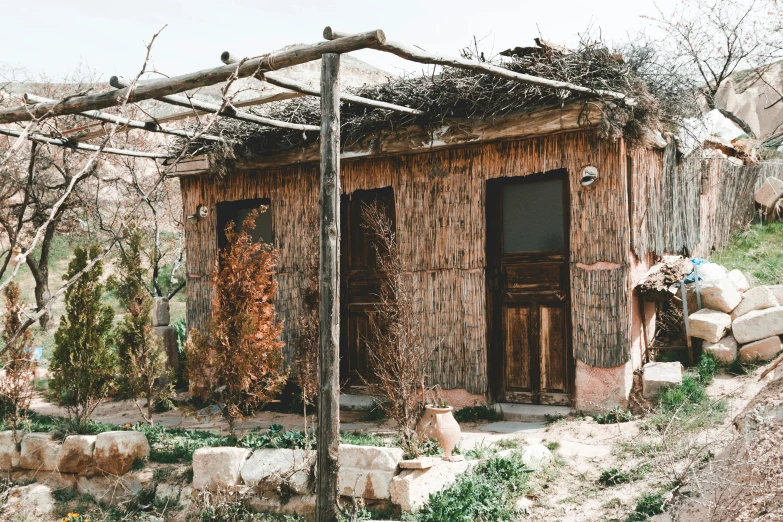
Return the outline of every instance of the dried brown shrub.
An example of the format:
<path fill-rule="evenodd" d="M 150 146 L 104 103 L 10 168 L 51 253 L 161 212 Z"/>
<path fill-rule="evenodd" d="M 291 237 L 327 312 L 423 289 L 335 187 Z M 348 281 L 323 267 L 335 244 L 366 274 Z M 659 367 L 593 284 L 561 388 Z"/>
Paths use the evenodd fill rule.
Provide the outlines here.
<path fill-rule="evenodd" d="M 212 317 L 204 333 L 192 330 L 186 346 L 187 362 L 191 391 L 196 396 L 222 405 L 222 412 L 229 424 L 230 433 L 235 434 L 235 422 L 248 412 L 273 400 L 285 384 L 287 378 L 281 341 L 282 323 L 277 319 L 274 301 L 277 289 L 275 274 L 277 254 L 272 247 L 261 242 L 254 242 L 248 232 L 254 228 L 258 211 L 253 211 L 246 217 L 239 231 L 232 221 L 226 227 L 227 246 L 221 253 L 212 280 L 214 295 L 212 302 Z"/>
<path fill-rule="evenodd" d="M 297 334 L 295 350 L 295 376 L 300 387 L 306 415 L 306 408 L 308 404 L 313 404 L 317 393 L 318 383 L 319 318 L 319 247 L 316 236 L 309 234 L 302 238 L 304 245 L 304 250 L 308 255 L 305 278 L 300 288 L 300 296 L 302 300 L 302 312 L 297 321 Z M 312 221 L 306 229 L 310 230 L 317 230 L 318 224 Z"/>
<path fill-rule="evenodd" d="M 31 332 L 27 330 L 12 343 L 2 357 L 5 372 L 0 379 L 0 395 L 9 425 L 15 428 L 23 414 L 29 409 L 33 393 L 33 381 L 37 364 L 31 359 L 31 354 L 27 353 L 25 349 L 31 341 Z M 6 313 L 2 338 L 6 344 L 20 328 L 22 324 L 21 315 L 23 311 L 23 306 L 20 300 L 20 289 L 18 285 L 12 282 L 4 290 Z"/>
<path fill-rule="evenodd" d="M 378 405 L 396 424 L 402 440 L 402 446 L 408 456 L 416 456 L 419 452 L 418 439 L 415 428 L 420 416 L 430 354 L 420 338 L 420 325 L 414 310 L 414 294 L 411 281 L 404 269 L 393 224 L 382 207 L 376 203 L 362 207 L 362 221 L 374 236 L 379 270 L 383 275 L 375 314 L 370 324 L 370 336 L 366 341 L 372 376 L 362 376 L 371 394 L 385 398 Z"/>

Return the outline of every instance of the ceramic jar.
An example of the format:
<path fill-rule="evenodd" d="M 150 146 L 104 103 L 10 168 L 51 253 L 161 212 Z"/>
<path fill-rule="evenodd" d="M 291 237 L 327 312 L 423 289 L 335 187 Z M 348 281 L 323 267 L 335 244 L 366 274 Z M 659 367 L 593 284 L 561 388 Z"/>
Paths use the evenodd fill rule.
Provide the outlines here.
<path fill-rule="evenodd" d="M 423 438 L 436 439 L 444 451 L 446 458 L 451 458 L 454 449 L 458 443 L 461 436 L 461 428 L 453 416 L 453 407 L 448 407 L 438 408 L 438 407 L 427 405 L 424 413 L 417 427 L 417 433 Z"/>

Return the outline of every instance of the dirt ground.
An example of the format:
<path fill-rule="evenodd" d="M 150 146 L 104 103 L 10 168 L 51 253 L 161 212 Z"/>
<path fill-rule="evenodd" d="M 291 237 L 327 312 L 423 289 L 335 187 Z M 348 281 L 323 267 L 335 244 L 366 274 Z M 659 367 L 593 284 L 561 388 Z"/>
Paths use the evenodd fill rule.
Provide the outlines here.
<path fill-rule="evenodd" d="M 624 521 L 642 495 L 665 488 L 688 467 L 693 467 L 692 455 L 707 446 L 716 456 L 736 440 L 736 431 L 732 426 L 732 420 L 750 404 L 772 377 L 759 382 L 760 368 L 752 375 L 738 376 L 718 375 L 706 391 L 713 400 L 725 399 L 727 410 L 722 420 L 706 430 L 685 434 L 661 434 L 645 432 L 643 419 L 619 424 L 598 424 L 591 417 L 560 420 L 551 424 L 515 423 L 485 423 L 464 425 L 460 449 L 486 447 L 501 439 L 517 439 L 527 443 L 543 443 L 555 451 L 557 466 L 533 476 L 533 489 L 536 493 L 528 498 L 529 515 L 519 520 L 555 522 Z M 155 416 L 156 421 L 166 426 L 228 433 L 223 419 L 209 415 L 187 414 L 174 410 Z M 93 415 L 94 420 L 116 424 L 135 423 L 142 418 L 132 401 L 102 403 Z M 266 412 L 262 412 L 240 423 L 240 431 L 264 430 L 273 424 L 281 424 L 287 429 L 301 429 L 304 425 L 301 415 Z M 393 427 L 389 421 L 381 423 L 363 421 L 361 412 L 342 412 L 341 417 L 343 430 L 373 433 L 390 433 Z M 611 487 L 600 486 L 598 479 L 602 472 L 610 469 L 631 470 L 644 467 L 648 470 L 642 479 Z M 64 415 L 65 411 L 37 397 L 32 408 L 41 414 Z M 677 438 L 676 444 L 667 442 L 666 437 Z M 314 420 L 311 416 L 307 424 L 312 427 Z M 699 520 L 694 517 L 679 520 Z"/>

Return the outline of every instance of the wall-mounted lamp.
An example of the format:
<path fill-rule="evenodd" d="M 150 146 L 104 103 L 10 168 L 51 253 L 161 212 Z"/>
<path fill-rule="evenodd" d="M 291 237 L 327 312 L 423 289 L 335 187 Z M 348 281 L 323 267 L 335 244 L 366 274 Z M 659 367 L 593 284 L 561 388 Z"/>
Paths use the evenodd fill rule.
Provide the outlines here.
<path fill-rule="evenodd" d="M 209 208 L 204 205 L 199 205 L 196 210 L 196 213 L 192 215 L 188 215 L 186 219 L 204 219 L 208 217 L 209 213 Z"/>
<path fill-rule="evenodd" d="M 582 177 L 580 180 L 580 184 L 585 187 L 592 185 L 598 178 L 598 171 L 597 167 L 591 166 L 585 166 L 582 172 Z"/>

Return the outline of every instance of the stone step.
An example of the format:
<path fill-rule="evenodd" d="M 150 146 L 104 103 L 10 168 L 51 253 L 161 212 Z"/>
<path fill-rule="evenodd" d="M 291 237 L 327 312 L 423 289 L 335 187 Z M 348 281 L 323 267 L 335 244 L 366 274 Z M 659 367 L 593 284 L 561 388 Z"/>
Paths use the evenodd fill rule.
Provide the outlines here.
<path fill-rule="evenodd" d="M 553 419 L 568 416 L 571 412 L 571 408 L 564 406 L 541 405 L 523 404 L 498 403 L 494 406 L 497 412 L 501 413 L 504 421 L 510 421 L 528 423 L 543 423 Z"/>
<path fill-rule="evenodd" d="M 375 403 L 373 397 L 365 395 L 340 394 L 340 410 L 343 411 L 364 411 L 362 412 L 370 411 L 373 407 Z"/>

